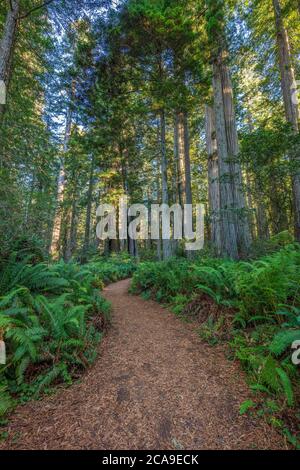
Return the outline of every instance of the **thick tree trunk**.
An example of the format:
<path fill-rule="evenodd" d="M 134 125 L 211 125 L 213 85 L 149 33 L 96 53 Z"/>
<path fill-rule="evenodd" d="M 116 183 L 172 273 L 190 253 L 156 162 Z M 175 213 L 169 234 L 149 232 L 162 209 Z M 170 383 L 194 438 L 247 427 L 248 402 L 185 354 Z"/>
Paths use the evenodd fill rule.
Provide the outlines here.
<path fill-rule="evenodd" d="M 167 163 L 166 140 L 166 132 L 165 111 L 161 109 L 160 116 L 160 133 L 161 155 L 161 174 L 162 182 L 162 203 L 167 205 L 169 204 L 168 185 L 168 180 L 167 171 L 168 167 Z M 171 239 L 162 239 L 163 251 L 163 256 L 165 260 L 171 257 Z"/>
<path fill-rule="evenodd" d="M 239 147 L 234 104 L 232 83 L 229 69 L 226 63 L 228 53 L 223 52 L 220 56 L 221 60 L 220 66 L 221 66 L 222 85 L 223 89 L 222 91 L 223 97 L 225 124 L 227 140 L 227 148 L 230 170 L 230 176 L 234 200 L 234 210 L 236 211 L 237 235 L 238 251 L 240 256 L 244 256 L 247 255 L 251 242 L 251 237 L 249 225 L 249 219 L 246 201 L 243 189 L 243 182 L 241 166 L 237 159 L 239 154 Z"/>
<path fill-rule="evenodd" d="M 214 103 L 214 107 L 218 153 L 219 180 L 220 200 L 220 216 L 222 239 L 222 255 L 237 259 L 239 255 L 238 250 L 236 215 L 234 214 L 235 204 L 234 195 L 231 182 L 232 177 L 231 170 L 228 160 L 229 156 L 227 140 L 224 104 L 223 97 L 222 74 L 222 62 L 221 65 L 217 59 L 213 64 L 213 81 Z"/>
<path fill-rule="evenodd" d="M 222 245 L 222 255 L 237 259 L 236 258 L 247 254 L 251 241 L 246 203 L 242 187 L 242 178 L 241 167 L 237 161 L 237 157 L 239 150 L 233 99 L 232 85 L 228 67 L 226 63 L 227 55 L 223 50 L 219 50 L 218 56 L 213 59 L 213 77 L 214 105 L 218 151 L 220 190 L 220 202 Z"/>
<path fill-rule="evenodd" d="M 6 18 L 3 35 L 0 41 L 0 83 L 3 82 L 5 86 L 5 94 L 7 94 L 8 86 L 11 78 L 12 60 L 15 41 L 18 23 L 18 18 L 20 7 L 20 0 L 11 0 L 9 3 L 9 7 Z M 0 103 L 0 124 L 4 113 L 5 106 Z"/>
<path fill-rule="evenodd" d="M 206 141 L 208 157 L 208 181 L 209 203 L 210 223 L 211 227 L 210 231 L 211 235 L 211 241 L 216 250 L 217 254 L 220 255 L 222 250 L 221 243 L 220 207 L 220 190 L 218 158 L 218 153 L 216 136 L 215 119 L 213 109 L 207 105 L 206 108 Z"/>
<path fill-rule="evenodd" d="M 295 89 L 296 87 L 295 74 L 292 63 L 289 39 L 287 31 L 284 25 L 281 8 L 280 0 L 273 0 L 276 27 L 278 56 L 281 78 L 281 85 L 284 103 L 286 119 L 291 125 L 295 133 L 299 134 L 299 112 L 298 105 L 295 99 Z M 300 162 L 300 155 L 298 155 L 295 162 L 297 168 L 293 171 L 292 178 L 294 213 L 294 227 L 296 240 L 300 242 L 300 172 L 299 168 Z"/>

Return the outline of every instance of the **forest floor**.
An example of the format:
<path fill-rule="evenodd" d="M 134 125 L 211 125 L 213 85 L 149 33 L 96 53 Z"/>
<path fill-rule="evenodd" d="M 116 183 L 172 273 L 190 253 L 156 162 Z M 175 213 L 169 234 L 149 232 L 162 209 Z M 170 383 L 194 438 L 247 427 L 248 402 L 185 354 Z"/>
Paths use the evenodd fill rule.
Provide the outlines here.
<path fill-rule="evenodd" d="M 104 296 L 113 303 L 113 317 L 112 326 L 101 345 L 97 362 L 84 376 L 80 382 L 67 389 L 61 389 L 54 395 L 18 407 L 10 418 L 8 428 L 8 438 L 0 444 L 0 449 L 96 449 L 101 450 L 154 449 L 158 450 L 243 449 L 279 449 L 284 447 L 283 438 L 262 419 L 239 414 L 240 404 L 249 397 L 249 390 L 238 364 L 226 359 L 222 346 L 212 347 L 204 343 L 199 337 L 193 324 L 186 323 L 153 301 L 146 301 L 128 294 L 129 281 L 125 280 L 105 288 Z"/>

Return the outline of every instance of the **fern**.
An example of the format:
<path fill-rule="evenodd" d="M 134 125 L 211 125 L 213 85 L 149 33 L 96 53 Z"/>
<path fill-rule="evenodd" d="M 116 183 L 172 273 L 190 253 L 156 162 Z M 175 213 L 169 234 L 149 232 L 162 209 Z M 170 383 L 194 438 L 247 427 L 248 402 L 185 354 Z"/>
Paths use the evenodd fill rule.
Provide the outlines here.
<path fill-rule="evenodd" d="M 66 376 L 67 372 L 67 367 L 65 363 L 60 363 L 58 364 L 53 366 L 47 373 L 42 376 L 39 377 L 38 381 L 38 385 L 35 393 L 35 397 L 37 398 L 45 388 L 50 386 L 59 376 Z"/>
<path fill-rule="evenodd" d="M 268 356 L 265 361 L 263 365 L 263 367 L 260 373 L 260 382 L 265 385 L 272 389 L 273 391 L 277 393 L 280 389 L 277 371 L 277 362 L 270 356 Z"/>
<path fill-rule="evenodd" d="M 3 416 L 13 408 L 15 403 L 10 394 L 6 385 L 0 383 L 0 417 L 2 417 Z"/>
<path fill-rule="evenodd" d="M 291 348 L 293 342 L 297 340 L 300 340 L 300 330 L 284 330 L 286 331 L 281 331 L 275 335 L 275 336 L 270 346 L 270 350 L 275 356 L 279 356 L 283 354 L 287 349 L 287 348 Z"/>
<path fill-rule="evenodd" d="M 0 328 L 7 344 L 7 365 L 0 370 L 0 415 L 10 410 L 14 402 L 11 398 L 11 390 L 16 394 L 39 396 L 46 388 L 57 382 L 72 383 L 72 375 L 80 370 L 89 366 L 95 360 L 97 353 L 97 346 L 103 335 L 93 325 L 92 316 L 101 316 L 104 322 L 110 321 L 110 303 L 103 299 L 99 291 L 103 286 L 103 275 L 107 276 L 108 283 L 112 278 L 122 278 L 128 276 L 133 271 L 135 263 L 129 261 L 125 267 L 117 260 L 105 263 L 96 262 L 83 267 L 75 263 L 68 264 L 61 262 L 51 266 L 42 263 L 32 265 L 31 256 L 26 256 L 25 252 L 21 256 L 14 254 L 3 265 L 0 274 Z"/>
<path fill-rule="evenodd" d="M 276 371 L 280 379 L 281 383 L 285 396 L 287 400 L 288 406 L 293 406 L 294 402 L 294 395 L 292 385 L 290 380 L 288 376 L 285 371 L 281 368 L 276 368 Z"/>

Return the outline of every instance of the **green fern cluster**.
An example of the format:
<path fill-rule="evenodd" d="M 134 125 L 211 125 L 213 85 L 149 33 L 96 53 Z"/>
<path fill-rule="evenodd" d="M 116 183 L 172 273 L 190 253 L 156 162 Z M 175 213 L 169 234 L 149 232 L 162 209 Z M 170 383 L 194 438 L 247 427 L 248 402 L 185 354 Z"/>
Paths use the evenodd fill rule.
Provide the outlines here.
<path fill-rule="evenodd" d="M 249 376 L 252 390 L 265 393 L 269 395 L 274 395 L 278 397 L 283 396 L 288 406 L 293 406 L 295 403 L 295 396 L 294 391 L 296 388 L 299 377 L 296 367 L 292 364 L 289 357 L 277 357 L 273 355 L 270 343 L 276 329 L 274 326 L 263 325 L 256 328 L 252 333 L 243 335 L 242 332 L 237 332 L 229 344 L 232 351 L 233 357 L 239 360 Z"/>

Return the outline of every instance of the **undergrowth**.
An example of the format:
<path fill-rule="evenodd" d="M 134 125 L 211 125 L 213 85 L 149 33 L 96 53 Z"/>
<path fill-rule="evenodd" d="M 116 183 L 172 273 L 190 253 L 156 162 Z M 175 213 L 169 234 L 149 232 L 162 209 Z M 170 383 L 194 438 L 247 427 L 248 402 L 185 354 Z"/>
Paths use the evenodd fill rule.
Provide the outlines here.
<path fill-rule="evenodd" d="M 31 398 L 37 398 L 43 393 L 51 392 L 53 386 L 61 383 L 70 384 L 79 377 L 82 372 L 94 362 L 97 352 L 97 346 L 110 320 L 110 304 L 101 296 L 101 290 L 105 284 L 129 277 L 135 269 L 135 262 L 128 258 L 113 257 L 107 260 L 95 258 L 89 263 L 82 266 L 74 262 L 68 263 L 61 262 L 54 264 L 48 264 L 27 253 L 20 257 L 20 252 L 15 252 L 2 262 L 0 274 L 0 339 L 5 340 L 7 360 L 5 364 L 0 365 L 0 418 L 13 408 L 16 402 L 24 402 Z"/>
<path fill-rule="evenodd" d="M 183 259 L 172 259 L 166 262 L 153 263 L 151 262 L 141 263 L 133 278 L 131 289 L 132 293 L 139 293 L 155 299 L 160 302 L 168 304 L 177 315 L 187 317 L 198 322 L 200 336 L 213 345 L 224 340 L 229 347 L 229 357 L 234 360 L 239 360 L 247 374 L 252 391 L 257 394 L 257 399 L 275 400 L 277 408 L 269 420 L 281 424 L 282 428 L 293 443 L 299 439 L 298 415 L 299 411 L 299 386 L 300 382 L 299 367 L 292 363 L 292 346 L 296 340 L 300 341 L 300 245 L 291 244 L 257 260 L 236 262 L 229 260 L 222 260 L 206 256 L 190 261 Z M 285 426 L 287 421 L 289 426 L 289 432 Z M 285 415 L 286 420 L 280 420 Z"/>

